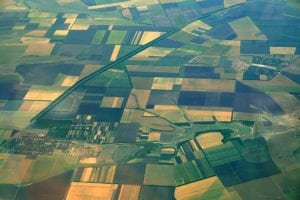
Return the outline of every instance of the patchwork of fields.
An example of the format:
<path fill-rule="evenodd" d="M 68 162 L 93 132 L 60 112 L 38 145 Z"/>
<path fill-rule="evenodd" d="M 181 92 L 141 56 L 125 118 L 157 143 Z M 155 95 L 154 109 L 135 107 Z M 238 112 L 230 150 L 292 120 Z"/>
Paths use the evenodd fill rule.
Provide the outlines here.
<path fill-rule="evenodd" d="M 0 199 L 134 199 L 138 200 L 157 199 L 262 199 L 266 198 L 299 199 L 300 142 L 299 138 L 300 100 L 300 39 L 298 35 L 300 31 L 299 3 L 293 0 L 284 1 L 276 0 L 267 1 L 257 0 L 148 0 L 44 0 L 11 0 L 0 3 Z"/>

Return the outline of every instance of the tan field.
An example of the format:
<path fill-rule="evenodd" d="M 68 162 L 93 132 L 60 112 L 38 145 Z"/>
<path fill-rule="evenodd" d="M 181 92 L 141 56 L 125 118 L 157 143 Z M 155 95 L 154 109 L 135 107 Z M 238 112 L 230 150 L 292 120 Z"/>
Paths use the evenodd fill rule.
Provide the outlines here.
<path fill-rule="evenodd" d="M 115 61 L 117 59 L 121 46 L 122 45 L 115 45 L 114 49 L 111 56 L 110 61 Z"/>
<path fill-rule="evenodd" d="M 228 7 L 242 3 L 245 3 L 247 1 L 245 0 L 224 0 L 224 7 Z"/>
<path fill-rule="evenodd" d="M 89 168 L 84 168 L 80 179 L 81 182 L 89 182 L 92 174 L 93 168 L 91 167 L 87 167 Z"/>
<path fill-rule="evenodd" d="M 50 40 L 49 38 L 39 37 L 38 37 L 25 36 L 21 38 L 22 43 L 29 45 L 34 44 L 49 44 Z"/>
<path fill-rule="evenodd" d="M 263 35 L 259 29 L 255 24 L 250 17 L 243 17 L 245 18 L 241 18 L 229 23 L 232 28 L 238 36 L 238 40 L 265 40 L 267 39 L 265 35 Z"/>
<path fill-rule="evenodd" d="M 235 90 L 235 80 L 229 80 L 209 79 L 202 79 L 188 78 L 184 78 L 182 84 L 182 91 L 202 91 L 221 92 L 234 92 Z"/>
<path fill-rule="evenodd" d="M 118 108 L 120 108 L 122 105 L 124 98 L 122 97 L 104 97 L 101 104 L 101 107 Z"/>
<path fill-rule="evenodd" d="M 152 87 L 151 89 L 169 90 L 171 90 L 173 89 L 173 85 L 175 84 L 180 85 L 182 83 L 183 79 L 181 78 L 169 78 L 159 77 L 155 77 L 153 81 Z"/>
<path fill-rule="evenodd" d="M 150 134 L 149 132 L 148 141 L 159 141 L 160 140 L 160 136 L 161 136 L 160 132 L 151 132 Z"/>
<path fill-rule="evenodd" d="M 108 171 L 105 178 L 105 182 L 108 183 L 113 183 L 113 181 L 115 174 L 116 169 L 116 165 L 109 167 Z"/>
<path fill-rule="evenodd" d="M 133 88 L 140 89 L 151 89 L 153 81 L 154 78 L 152 77 L 130 77 L 133 85 Z"/>
<path fill-rule="evenodd" d="M 199 36 L 191 31 L 197 30 L 200 31 L 206 30 L 210 30 L 212 27 L 209 25 L 200 20 L 198 20 L 194 22 L 190 24 L 189 24 L 182 29 L 182 31 L 189 33 L 193 35 Z M 201 30 L 202 29 L 204 30 Z"/>
<path fill-rule="evenodd" d="M 47 100 L 51 101 L 54 100 L 60 96 L 63 92 L 64 91 L 58 90 L 46 90 L 30 89 L 27 93 L 24 98 L 24 100 L 42 100 L 46 101 Z"/>
<path fill-rule="evenodd" d="M 150 42 L 164 34 L 163 32 L 154 32 L 147 31 L 143 32 L 143 34 L 139 43 L 139 45 L 144 45 Z"/>
<path fill-rule="evenodd" d="M 270 54 L 289 54 L 294 55 L 296 50 L 296 47 L 270 47 Z"/>
<path fill-rule="evenodd" d="M 79 77 L 77 76 L 66 76 L 66 77 L 62 83 L 61 86 L 68 87 L 69 87 L 75 84 L 79 79 Z"/>
<path fill-rule="evenodd" d="M 69 29 L 72 30 L 88 30 L 89 26 L 88 24 L 73 24 L 73 26 Z"/>
<path fill-rule="evenodd" d="M 33 101 L 29 100 L 31 101 L 24 101 L 19 110 L 20 111 L 39 111 L 43 109 L 50 104 L 49 103 L 48 101 Z"/>
<path fill-rule="evenodd" d="M 189 119 L 193 121 L 213 121 L 213 116 L 215 116 L 218 121 L 225 122 L 230 122 L 232 117 L 232 111 L 230 110 L 227 111 L 224 107 L 225 111 L 206 110 L 190 109 L 186 110 L 186 114 L 187 114 Z"/>
<path fill-rule="evenodd" d="M 226 189 L 221 182 L 218 177 L 214 176 L 214 177 L 209 178 L 192 183 L 177 187 L 176 187 L 174 195 L 177 200 L 186 200 L 195 199 L 199 200 L 214 199 L 241 199 L 237 192 L 231 192 Z"/>
<path fill-rule="evenodd" d="M 205 133 L 200 135 L 196 137 L 197 142 L 199 143 L 202 148 L 203 149 L 207 149 L 218 146 L 223 144 L 221 140 L 223 139 L 223 135 L 221 133 L 217 132 L 208 132 L 210 133 Z"/>
<path fill-rule="evenodd" d="M 51 53 L 55 45 L 56 44 L 50 44 L 44 43 L 46 44 L 40 43 L 32 43 L 28 45 L 28 47 L 25 52 L 25 55 L 33 55 L 44 56 L 51 55 Z"/>
<path fill-rule="evenodd" d="M 180 67 L 178 66 L 150 66 L 134 65 L 126 65 L 128 71 L 143 72 L 157 72 L 174 73 L 179 73 Z"/>
<path fill-rule="evenodd" d="M 262 114 L 249 113 L 237 112 L 233 112 L 233 120 L 238 120 L 253 121 L 261 121 L 262 119 Z"/>
<path fill-rule="evenodd" d="M 123 185 L 122 184 L 121 189 L 118 199 L 119 200 L 138 200 L 141 187 L 140 185 Z"/>
<path fill-rule="evenodd" d="M 47 30 L 34 30 L 29 32 L 25 35 L 29 36 L 40 37 L 46 36 L 45 35 L 47 32 Z"/>
<path fill-rule="evenodd" d="M 186 199 L 190 199 L 194 198 L 199 197 L 210 189 L 211 186 L 217 181 L 218 181 L 218 177 L 214 176 L 214 177 L 209 178 L 192 183 L 177 187 L 176 188 L 174 194 L 176 199 L 181 200 Z"/>
<path fill-rule="evenodd" d="M 158 60 L 163 57 L 164 57 L 172 52 L 171 51 L 175 50 L 171 48 L 154 47 L 150 47 L 145 50 L 130 58 L 130 60 L 149 60 L 154 61 Z"/>
<path fill-rule="evenodd" d="M 94 65 L 89 64 L 85 65 L 85 66 L 81 73 L 80 78 L 82 78 L 96 71 L 97 70 L 101 69 L 103 66 L 101 65 Z"/>
<path fill-rule="evenodd" d="M 72 182 L 65 200 L 99 200 L 113 199 L 113 198 L 118 187 L 118 185 L 116 184 L 110 184 L 90 183 L 86 183 Z"/>
<path fill-rule="evenodd" d="M 0 170 L 0 183 L 11 184 L 19 184 L 21 183 L 29 168 L 32 163 L 32 161 L 31 159 L 27 159 L 26 160 L 25 155 L 20 155 L 10 154 L 4 161 L 1 165 Z"/>
<path fill-rule="evenodd" d="M 151 91 L 149 90 L 142 90 L 132 89 L 131 93 L 127 102 L 126 108 L 137 108 L 137 107 L 141 108 L 145 108 L 147 104 L 150 94 Z"/>
<path fill-rule="evenodd" d="M 56 30 L 54 33 L 55 36 L 64 36 L 68 35 L 69 31 L 70 30 Z"/>

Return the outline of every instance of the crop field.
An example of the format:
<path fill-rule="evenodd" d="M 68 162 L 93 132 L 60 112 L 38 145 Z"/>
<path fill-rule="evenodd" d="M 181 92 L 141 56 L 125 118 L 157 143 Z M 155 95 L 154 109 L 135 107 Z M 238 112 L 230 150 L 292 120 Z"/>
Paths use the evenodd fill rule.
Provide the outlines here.
<path fill-rule="evenodd" d="M 157 165 L 153 164 L 149 164 L 146 166 L 146 170 L 143 184 L 146 185 L 151 185 L 170 186 L 174 186 L 175 184 L 175 179 L 174 181 L 175 173 L 176 173 L 173 165 L 163 165 L 159 164 Z M 163 172 L 165 173 L 160 173 Z"/>
<path fill-rule="evenodd" d="M 27 184 L 28 183 L 35 183 L 43 181 L 51 177 L 61 174 L 70 170 L 73 170 L 75 166 L 77 163 L 77 159 L 63 155 L 39 155 L 37 159 L 35 160 L 31 160 L 31 164 L 22 182 L 23 183 Z M 43 170 L 47 167 L 50 167 L 50 170 Z"/>
<path fill-rule="evenodd" d="M 118 200 L 129 200 L 127 199 L 133 200 L 137 200 L 139 199 L 140 189 L 141 191 L 141 186 L 139 185 L 122 185 L 120 190 L 120 194 L 119 195 Z"/>
<path fill-rule="evenodd" d="M 240 199 L 238 194 L 235 192 L 231 192 L 227 191 L 220 181 L 216 176 L 209 178 L 192 183 L 177 187 L 176 187 L 175 191 L 175 195 L 176 199 L 182 200 L 187 199 L 229 199 Z"/>
<path fill-rule="evenodd" d="M 113 199 L 114 196 L 119 185 L 115 184 L 111 184 L 91 183 L 84 183 L 72 182 L 68 193 L 66 197 L 67 200 L 80 199 L 86 198 L 91 199 L 99 198 L 102 199 Z"/>
<path fill-rule="evenodd" d="M 184 78 L 182 84 L 182 91 L 205 91 L 224 92 L 234 92 L 235 90 L 235 81 L 231 80 L 227 80 L 207 79 L 200 79 L 188 78 Z"/>
<path fill-rule="evenodd" d="M 244 17 L 229 23 L 232 28 L 233 28 L 235 32 L 238 36 L 238 39 L 243 40 L 247 39 L 248 40 L 265 40 L 267 39 L 265 35 L 263 35 L 259 29 L 252 20 L 248 17 Z"/>
<path fill-rule="evenodd" d="M 5 158 L 1 166 L 0 175 L 0 183 L 19 184 L 21 183 L 23 179 L 26 175 L 29 168 L 32 163 L 32 160 L 28 159 L 25 158 L 25 155 L 10 155 L 6 158 Z M 17 165 L 15 164 L 18 163 Z"/>

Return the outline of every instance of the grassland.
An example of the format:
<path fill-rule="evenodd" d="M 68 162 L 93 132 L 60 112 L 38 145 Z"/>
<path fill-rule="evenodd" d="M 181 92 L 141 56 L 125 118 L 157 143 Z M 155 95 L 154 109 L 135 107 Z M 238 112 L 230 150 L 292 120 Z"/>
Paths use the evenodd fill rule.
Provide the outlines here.
<path fill-rule="evenodd" d="M 37 159 L 33 160 L 31 165 L 23 179 L 22 183 L 24 184 L 33 183 L 37 183 L 45 180 L 51 177 L 62 174 L 63 173 L 74 169 L 77 163 L 77 158 L 67 156 L 63 154 L 57 154 L 55 155 L 39 155 Z"/>
<path fill-rule="evenodd" d="M 146 166 L 146 170 L 144 180 L 144 184 L 147 185 L 152 185 L 169 186 L 173 186 L 175 185 L 175 181 L 174 179 L 175 175 L 174 166 L 170 165 L 154 164 L 149 164 Z"/>

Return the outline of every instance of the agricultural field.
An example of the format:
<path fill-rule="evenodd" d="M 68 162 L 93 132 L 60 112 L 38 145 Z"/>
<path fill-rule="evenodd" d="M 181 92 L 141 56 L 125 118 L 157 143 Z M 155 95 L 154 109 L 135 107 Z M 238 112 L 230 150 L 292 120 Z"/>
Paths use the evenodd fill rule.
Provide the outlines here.
<path fill-rule="evenodd" d="M 97 199 L 141 200 L 164 199 L 260 199 L 268 198 L 299 199 L 300 139 L 299 133 L 300 105 L 300 39 L 298 35 L 300 31 L 299 3 L 293 0 L 271 0 L 267 2 L 259 0 L 107 0 L 9 0 L 0 2 L 0 199 L 8 200 Z"/>

